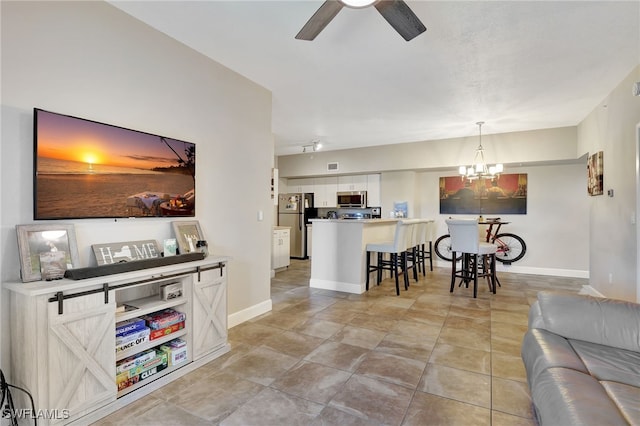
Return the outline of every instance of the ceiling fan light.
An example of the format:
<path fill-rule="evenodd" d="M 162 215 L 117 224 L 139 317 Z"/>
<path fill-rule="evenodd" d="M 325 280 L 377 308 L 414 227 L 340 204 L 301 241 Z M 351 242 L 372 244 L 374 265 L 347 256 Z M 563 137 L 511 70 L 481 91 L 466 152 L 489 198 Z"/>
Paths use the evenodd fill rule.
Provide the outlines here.
<path fill-rule="evenodd" d="M 378 0 L 339 0 L 339 2 L 348 7 L 353 8 L 362 8 L 370 6 L 376 2 Z"/>
<path fill-rule="evenodd" d="M 459 166 L 459 174 L 464 175 L 467 173 L 467 169 L 466 166 Z"/>
<path fill-rule="evenodd" d="M 497 167 L 495 166 L 490 166 L 489 168 L 489 172 L 492 176 L 493 175 L 497 173 Z"/>

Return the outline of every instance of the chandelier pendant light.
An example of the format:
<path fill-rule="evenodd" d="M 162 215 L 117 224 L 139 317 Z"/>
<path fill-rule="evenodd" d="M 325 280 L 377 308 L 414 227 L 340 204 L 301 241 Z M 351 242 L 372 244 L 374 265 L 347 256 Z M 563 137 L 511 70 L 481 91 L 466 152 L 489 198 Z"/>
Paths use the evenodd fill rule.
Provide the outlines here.
<path fill-rule="evenodd" d="M 475 154 L 474 161 L 471 166 L 459 166 L 459 174 L 464 178 L 471 180 L 482 178 L 493 178 L 500 174 L 503 170 L 503 164 L 487 165 L 484 156 L 484 149 L 482 145 L 482 131 L 481 129 L 484 122 L 476 122 L 479 128 L 479 144 Z"/>

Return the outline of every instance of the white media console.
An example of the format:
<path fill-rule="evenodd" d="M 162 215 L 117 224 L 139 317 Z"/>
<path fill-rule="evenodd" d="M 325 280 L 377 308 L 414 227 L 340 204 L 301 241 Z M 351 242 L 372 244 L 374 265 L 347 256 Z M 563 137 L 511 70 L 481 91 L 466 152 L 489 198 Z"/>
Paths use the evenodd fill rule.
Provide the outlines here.
<path fill-rule="evenodd" d="M 202 260 L 78 280 L 41 281 L 28 283 L 16 282 L 3 283 L 10 295 L 11 339 L 11 383 L 30 391 L 35 401 L 35 411 L 45 410 L 55 418 L 47 419 L 39 418 L 38 424 L 88 424 L 105 416 L 218 357 L 231 350 L 227 340 L 227 257 L 210 256 Z M 118 361 L 167 342 L 179 337 L 187 343 L 187 361 L 164 369 L 118 392 L 116 383 L 116 365 Z M 118 322 L 167 309 L 172 308 L 187 315 L 184 328 L 116 353 L 115 327 Z M 182 285 L 181 296 L 163 300 L 161 287 L 168 284 Z M 12 392 L 18 409 L 30 409 L 31 405 L 21 392 Z M 137 308 L 120 313 L 117 307 L 126 304 Z"/>

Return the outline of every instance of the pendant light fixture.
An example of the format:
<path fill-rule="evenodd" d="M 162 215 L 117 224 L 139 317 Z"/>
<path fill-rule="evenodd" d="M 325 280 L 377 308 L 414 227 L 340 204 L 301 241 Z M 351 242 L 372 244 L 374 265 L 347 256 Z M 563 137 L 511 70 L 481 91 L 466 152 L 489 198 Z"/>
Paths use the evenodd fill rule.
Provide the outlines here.
<path fill-rule="evenodd" d="M 459 172 L 462 177 L 471 180 L 481 178 L 492 178 L 500 174 L 503 170 L 503 164 L 487 165 L 484 156 L 484 149 L 482 145 L 482 125 L 486 123 L 481 121 L 476 123 L 479 128 L 479 145 L 476 151 L 473 164 L 470 166 L 459 166 Z"/>

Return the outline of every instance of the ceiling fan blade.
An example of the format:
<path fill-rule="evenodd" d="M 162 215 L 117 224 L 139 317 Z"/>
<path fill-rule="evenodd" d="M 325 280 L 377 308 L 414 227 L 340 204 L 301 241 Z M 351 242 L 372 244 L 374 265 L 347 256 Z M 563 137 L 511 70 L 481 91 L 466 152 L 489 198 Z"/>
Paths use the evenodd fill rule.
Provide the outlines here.
<path fill-rule="evenodd" d="M 305 40 L 314 40 L 315 38 L 329 23 L 338 13 L 343 7 L 341 3 L 335 0 L 326 0 L 321 6 L 307 22 L 297 35 L 295 37 L 296 39 Z"/>
<path fill-rule="evenodd" d="M 407 41 L 409 41 L 420 34 L 426 31 L 426 28 L 420 20 L 403 0 L 381 0 L 376 3 L 375 7 L 378 11 L 397 32 Z"/>

